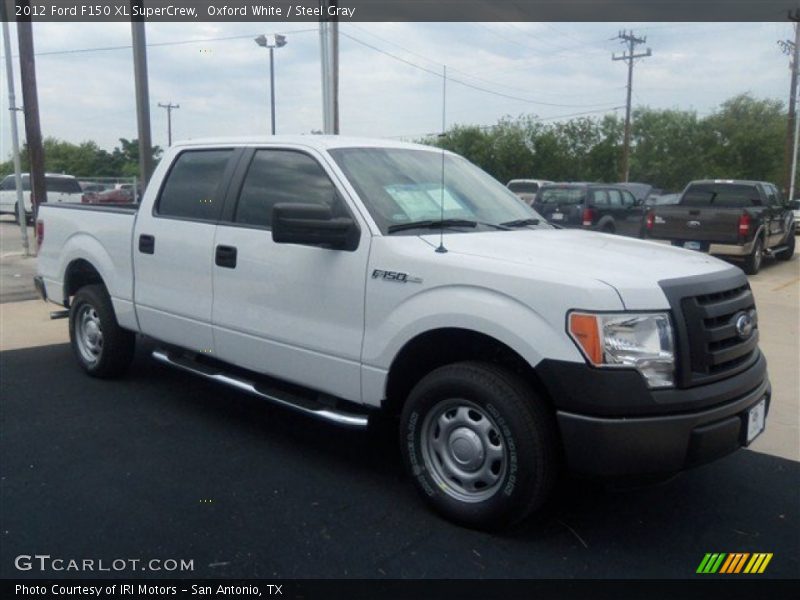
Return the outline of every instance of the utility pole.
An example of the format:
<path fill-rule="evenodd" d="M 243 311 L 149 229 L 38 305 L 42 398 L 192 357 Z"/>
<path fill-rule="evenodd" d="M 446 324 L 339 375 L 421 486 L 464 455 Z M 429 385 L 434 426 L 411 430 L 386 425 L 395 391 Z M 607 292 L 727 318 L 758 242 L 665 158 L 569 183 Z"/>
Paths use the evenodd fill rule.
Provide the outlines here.
<path fill-rule="evenodd" d="M 40 124 L 32 26 L 30 19 L 26 21 L 17 21 L 21 84 L 23 100 L 26 137 L 30 165 L 31 199 L 33 218 L 35 222 L 38 212 L 38 206 L 47 201 L 47 193 L 45 179 L 45 161 Z M 21 5 L 29 5 L 29 2 L 22 2 Z"/>
<path fill-rule="evenodd" d="M 0 1 L 0 19 L 2 23 L 9 101 L 9 111 L 15 179 L 17 210 L 16 218 L 18 219 L 25 256 L 30 256 L 30 248 L 28 239 L 22 185 L 18 132 L 17 125 L 17 112 L 15 93 L 9 29 L 5 2 Z"/>
<path fill-rule="evenodd" d="M 149 104 L 149 92 L 146 47 L 145 25 L 144 18 L 140 16 L 135 20 L 131 19 L 132 40 L 137 118 L 140 177 L 142 189 L 146 187 L 153 170 L 151 131 Z M 143 12 L 143 0 L 131 0 L 131 7 L 136 6 Z"/>
<path fill-rule="evenodd" d="M 790 94 L 788 109 L 788 115 L 784 157 L 785 164 L 784 171 L 784 191 L 788 193 L 789 200 L 794 199 L 795 177 L 796 173 L 797 121 L 796 113 L 797 97 L 798 71 L 800 64 L 798 60 L 800 44 L 800 10 L 796 9 L 795 11 L 789 11 L 788 16 L 789 20 L 794 22 L 795 36 L 794 41 L 787 40 L 778 42 L 784 53 L 791 57 L 790 64 L 791 73 Z"/>
<path fill-rule="evenodd" d="M 318 0 L 322 12 L 319 25 L 321 58 L 323 109 L 323 134 L 339 134 L 338 69 L 339 62 L 338 57 L 338 16 L 329 17 L 329 7 L 336 8 L 338 0 Z"/>
<path fill-rule="evenodd" d="M 177 104 L 172 105 L 171 101 L 166 104 L 158 103 L 159 107 L 166 109 L 167 113 L 168 131 L 168 146 L 171 146 L 172 142 L 171 116 L 172 109 L 179 109 L 181 105 Z"/>
<path fill-rule="evenodd" d="M 646 43 L 646 37 L 638 38 L 631 32 L 620 31 L 617 37 L 622 41 L 628 45 L 627 53 L 625 52 L 618 56 L 615 53 L 611 55 L 613 61 L 625 60 L 628 64 L 627 94 L 626 109 L 622 171 L 622 180 L 627 183 L 629 179 L 630 138 L 631 136 L 631 111 L 632 89 L 633 67 L 635 59 L 640 58 L 649 57 L 652 53 L 650 48 L 647 48 L 645 52 L 637 54 L 633 52 L 637 45 Z"/>

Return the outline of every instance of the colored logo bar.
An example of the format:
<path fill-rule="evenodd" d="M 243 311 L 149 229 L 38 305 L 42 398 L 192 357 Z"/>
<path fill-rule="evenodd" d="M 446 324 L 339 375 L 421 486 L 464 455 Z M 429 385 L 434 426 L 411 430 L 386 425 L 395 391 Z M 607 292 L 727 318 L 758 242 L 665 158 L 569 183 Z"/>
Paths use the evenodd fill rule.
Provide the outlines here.
<path fill-rule="evenodd" d="M 762 574 L 773 557 L 773 553 L 706 553 L 696 571 L 699 574 L 737 574 L 741 573 L 750 574 Z"/>

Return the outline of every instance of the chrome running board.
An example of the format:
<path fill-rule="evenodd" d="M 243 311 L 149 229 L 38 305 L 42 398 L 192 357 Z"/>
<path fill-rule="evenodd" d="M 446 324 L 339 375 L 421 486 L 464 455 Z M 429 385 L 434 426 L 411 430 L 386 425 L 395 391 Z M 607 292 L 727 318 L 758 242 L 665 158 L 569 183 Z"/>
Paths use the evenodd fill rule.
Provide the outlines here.
<path fill-rule="evenodd" d="M 200 363 L 190 358 L 175 355 L 165 350 L 153 350 L 152 357 L 157 361 L 217 382 L 277 404 L 317 418 L 343 426 L 353 428 L 365 428 L 368 424 L 368 415 L 354 412 L 349 412 L 326 406 L 316 401 L 274 388 L 267 390 L 257 384 L 213 366 Z"/>

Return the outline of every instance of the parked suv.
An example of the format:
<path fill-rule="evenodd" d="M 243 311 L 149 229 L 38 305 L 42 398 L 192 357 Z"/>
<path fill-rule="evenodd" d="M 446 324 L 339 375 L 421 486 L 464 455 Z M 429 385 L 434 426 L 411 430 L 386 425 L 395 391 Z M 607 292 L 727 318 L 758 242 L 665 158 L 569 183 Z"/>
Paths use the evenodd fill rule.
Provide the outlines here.
<path fill-rule="evenodd" d="M 46 173 L 45 178 L 45 183 L 48 201 L 52 203 L 82 202 L 83 191 L 77 179 L 69 175 Z M 0 213 L 13 214 L 18 218 L 17 197 L 15 179 L 15 175 L 11 174 L 4 178 L 0 184 Z M 32 196 L 30 175 L 24 172 L 21 176 L 23 204 L 27 223 L 32 221 Z"/>
<path fill-rule="evenodd" d="M 646 220 L 646 234 L 648 238 L 672 241 L 673 245 L 741 261 L 745 273 L 752 274 L 759 272 L 765 254 L 787 261 L 793 256 L 795 248 L 795 219 L 790 204 L 784 201 L 775 185 L 768 182 L 737 180 L 700 180 L 689 183 L 677 204 L 655 206 L 649 210 Z"/>
<path fill-rule="evenodd" d="M 632 193 L 621 185 L 592 183 L 567 183 L 541 186 L 533 203 L 533 208 L 550 222 L 564 228 L 580 228 L 635 237 L 642 237 L 644 208 L 641 202 L 637 201 Z"/>

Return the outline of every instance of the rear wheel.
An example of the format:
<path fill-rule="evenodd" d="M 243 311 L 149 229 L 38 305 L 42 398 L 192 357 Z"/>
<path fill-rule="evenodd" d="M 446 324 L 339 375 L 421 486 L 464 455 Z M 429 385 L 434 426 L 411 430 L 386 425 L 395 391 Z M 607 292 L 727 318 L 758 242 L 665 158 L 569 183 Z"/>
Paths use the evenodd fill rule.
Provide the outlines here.
<path fill-rule="evenodd" d="M 401 441 L 404 460 L 419 492 L 434 509 L 447 518 L 465 525 L 485 529 L 494 529 L 520 522 L 543 505 L 553 488 L 558 466 L 558 455 L 554 419 L 548 408 L 526 382 L 510 371 L 486 363 L 464 362 L 442 367 L 429 374 L 416 385 L 406 402 L 401 419 Z"/>
<path fill-rule="evenodd" d="M 70 340 L 73 351 L 81 367 L 91 376 L 102 378 L 111 378 L 123 374 L 132 361 L 135 348 L 135 334 L 120 327 L 116 319 L 110 297 L 104 286 L 99 284 L 83 286 L 75 295 L 70 308 L 69 325 Z"/>
<path fill-rule="evenodd" d="M 751 254 L 747 256 L 744 262 L 743 269 L 746 274 L 751 275 L 757 274 L 759 272 L 763 259 L 764 246 L 762 238 L 758 237 L 755 241 Z"/>
<path fill-rule="evenodd" d="M 796 238 L 796 232 L 794 226 L 787 237 L 787 248 L 779 252 L 775 253 L 775 257 L 780 260 L 786 261 L 790 260 L 793 256 L 795 252 Z"/>

